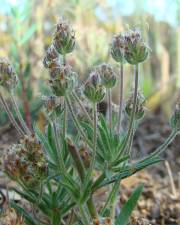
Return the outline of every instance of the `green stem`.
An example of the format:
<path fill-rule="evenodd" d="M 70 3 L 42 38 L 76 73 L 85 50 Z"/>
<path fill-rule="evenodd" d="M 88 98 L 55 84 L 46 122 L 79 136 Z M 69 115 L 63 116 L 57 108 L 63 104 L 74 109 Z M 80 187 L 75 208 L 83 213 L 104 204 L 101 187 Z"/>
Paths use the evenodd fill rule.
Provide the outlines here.
<path fill-rule="evenodd" d="M 84 182 L 85 176 L 85 168 L 80 156 L 79 153 L 74 145 L 69 141 L 68 144 L 68 148 L 72 157 L 74 161 L 79 175 L 82 182 Z M 93 219 L 97 217 L 97 213 L 96 210 L 92 197 L 92 195 L 91 195 L 87 202 L 87 206 L 90 214 L 92 218 Z"/>
<path fill-rule="evenodd" d="M 135 122 L 134 120 L 133 128 L 130 135 L 129 144 L 127 148 L 127 154 L 130 155 L 132 147 L 133 142 L 133 138 L 135 133 L 138 122 L 137 119 Z"/>
<path fill-rule="evenodd" d="M 75 125 L 77 129 L 81 135 L 81 136 L 84 140 L 86 144 L 89 144 L 87 145 L 91 148 L 93 147 L 92 144 L 87 138 L 79 123 L 78 119 L 77 119 L 72 107 L 71 103 L 68 97 L 66 95 L 66 101 L 70 112 Z"/>
<path fill-rule="evenodd" d="M 91 124 L 93 124 L 93 122 L 89 114 L 83 105 L 80 99 L 76 94 L 74 91 L 72 97 L 76 100 L 84 113 Z"/>
<path fill-rule="evenodd" d="M 16 121 L 6 102 L 3 97 L 1 93 L 0 94 L 0 101 L 9 118 L 9 120 L 10 120 L 12 124 L 18 132 L 18 133 L 20 136 L 24 136 L 25 134 L 21 128 Z"/>
<path fill-rule="evenodd" d="M 31 135 L 31 132 L 27 126 L 21 114 L 17 105 L 17 103 L 14 97 L 14 95 L 12 92 L 10 96 L 11 98 L 11 100 L 13 104 L 15 111 L 21 125 L 25 132 L 29 135 Z"/>
<path fill-rule="evenodd" d="M 112 219 L 112 224 L 114 224 L 115 216 L 116 206 L 118 201 L 117 198 L 118 193 L 120 184 L 120 181 L 116 181 L 113 185 L 114 191 L 114 195 L 113 195 L 111 203 L 110 202 L 111 208 L 110 206 L 111 210 L 110 215 L 112 216 L 110 216 Z"/>
<path fill-rule="evenodd" d="M 92 219 L 98 218 L 98 216 L 93 200 L 93 198 L 92 193 L 91 195 L 87 202 L 87 206 Z"/>
<path fill-rule="evenodd" d="M 135 83 L 134 88 L 133 103 L 133 107 L 131 115 L 130 120 L 128 131 L 126 138 L 122 147 L 122 149 L 119 154 L 117 158 L 118 160 L 119 158 L 124 152 L 126 148 L 128 143 L 133 129 L 133 125 L 135 116 L 137 101 L 138 87 L 138 82 L 139 76 L 138 65 L 139 64 L 135 65 Z"/>
<path fill-rule="evenodd" d="M 66 54 L 63 54 L 63 64 L 65 67 L 66 63 Z"/>
<path fill-rule="evenodd" d="M 63 142 L 65 142 L 66 135 L 67 123 L 67 107 L 65 99 L 64 100 L 64 112 L 63 125 Z"/>
<path fill-rule="evenodd" d="M 110 192 L 108 197 L 105 203 L 103 208 L 102 208 L 101 212 L 102 216 L 105 212 L 105 211 L 109 205 L 109 208 L 111 208 L 111 216 L 113 213 L 112 211 L 115 210 L 111 207 L 114 207 L 114 203 L 116 196 L 117 191 L 118 193 L 119 187 L 119 181 L 117 181 L 113 184 L 112 188 L 111 192 Z M 110 218 L 113 219 L 113 217 Z"/>
<path fill-rule="evenodd" d="M 56 122 L 53 122 L 53 127 L 55 139 L 56 149 L 57 149 L 57 153 L 59 164 L 60 173 L 65 174 L 65 166 L 64 162 L 63 157 L 60 151 L 61 151 L 61 147 L 60 146 L 58 134 L 56 124 Z"/>
<path fill-rule="evenodd" d="M 108 97 L 108 103 L 109 117 L 109 122 L 110 132 L 112 132 L 112 102 L 111 89 L 107 89 Z"/>
<path fill-rule="evenodd" d="M 93 135 L 93 146 L 92 157 L 91 164 L 89 169 L 89 173 L 88 174 L 90 178 L 92 175 L 93 170 L 95 166 L 96 153 L 97 137 L 97 104 L 95 103 L 93 103 L 93 132 L 94 130 Z"/>
<path fill-rule="evenodd" d="M 121 124 L 122 115 L 123 101 L 123 91 L 124 81 L 124 77 L 123 64 L 121 64 L 120 69 L 120 79 L 119 83 L 120 81 L 119 88 L 119 106 L 118 121 L 118 134 L 120 134 Z"/>
<path fill-rule="evenodd" d="M 82 205 L 79 205 L 80 215 L 81 213 L 81 218 L 84 224 L 82 225 L 89 225 L 90 224 L 87 217 L 84 209 Z"/>

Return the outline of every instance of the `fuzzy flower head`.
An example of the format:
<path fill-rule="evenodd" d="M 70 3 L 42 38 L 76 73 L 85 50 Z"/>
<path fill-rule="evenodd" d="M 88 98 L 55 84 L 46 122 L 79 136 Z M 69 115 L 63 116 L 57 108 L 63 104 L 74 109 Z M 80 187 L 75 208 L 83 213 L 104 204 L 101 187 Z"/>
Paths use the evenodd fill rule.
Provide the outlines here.
<path fill-rule="evenodd" d="M 126 61 L 130 64 L 135 65 L 144 61 L 147 59 L 149 52 L 149 48 L 145 42 L 143 42 L 140 31 L 137 29 L 132 29 L 134 30 L 129 30 L 128 32 L 124 34 L 124 38 L 125 42 L 124 41 L 125 46 L 125 50 L 124 54 Z"/>
<path fill-rule="evenodd" d="M 41 143 L 33 136 L 29 136 L 31 137 L 26 137 L 22 139 L 20 144 L 16 144 L 11 147 L 6 153 L 3 158 L 3 167 L 6 174 L 12 178 L 10 179 L 16 180 L 20 180 L 24 183 L 29 187 L 38 187 L 43 180 L 47 177 L 47 165 L 45 157 L 42 148 Z"/>
<path fill-rule="evenodd" d="M 47 49 L 46 54 L 43 60 L 43 63 L 44 67 L 48 69 L 49 71 L 49 72 L 51 79 L 52 79 L 56 77 L 56 75 L 60 73 L 60 68 L 61 66 L 59 54 L 58 54 L 53 45 L 52 45 Z"/>
<path fill-rule="evenodd" d="M 0 225 L 25 225 L 25 223 L 22 217 L 17 214 L 15 210 L 15 209 L 8 207 L 6 207 L 2 214 L 1 216 L 0 214 Z"/>
<path fill-rule="evenodd" d="M 55 29 L 53 40 L 53 44 L 56 50 L 59 54 L 64 55 L 73 51 L 75 47 L 75 34 L 73 30 L 69 24 L 66 20 L 61 18 L 56 26 L 56 31 Z"/>
<path fill-rule="evenodd" d="M 143 95 L 139 92 L 138 91 L 137 100 L 135 115 L 135 119 L 137 120 L 142 119 L 142 116 L 143 118 L 145 112 L 145 108 L 144 103 L 145 105 L 145 99 Z M 133 94 L 132 94 L 127 101 L 125 108 L 125 110 L 129 118 L 131 116 L 133 108 Z"/>
<path fill-rule="evenodd" d="M 50 85 L 55 96 L 65 96 L 67 93 L 72 92 L 76 85 L 77 75 L 76 73 L 72 71 L 71 67 L 67 65 L 62 65 L 60 68 L 59 72 L 55 77 L 55 78 L 50 80 Z"/>
<path fill-rule="evenodd" d="M 43 61 L 43 64 L 45 68 L 51 68 L 51 64 L 52 64 L 59 61 L 59 55 L 55 49 L 53 45 L 52 45 L 47 49 L 46 54 Z"/>
<path fill-rule="evenodd" d="M 174 114 L 171 119 L 171 125 L 173 129 L 180 130 L 180 101 L 178 104 L 177 102 L 175 109 Z"/>
<path fill-rule="evenodd" d="M 100 75 L 101 79 L 101 82 L 103 86 L 109 89 L 109 88 L 113 88 L 115 86 L 116 82 L 116 77 L 114 72 L 111 66 L 105 63 L 103 63 L 103 64 L 99 66 L 98 71 Z"/>
<path fill-rule="evenodd" d="M 124 43 L 125 42 L 124 37 L 122 34 L 117 34 L 119 35 L 115 35 L 113 38 L 111 45 L 111 55 L 113 59 L 117 62 L 123 63 L 125 62 L 124 53 L 125 46 Z"/>
<path fill-rule="evenodd" d="M 105 95 L 105 89 L 103 85 L 101 84 L 101 80 L 99 74 L 97 70 L 95 70 L 91 72 L 89 78 L 86 83 L 84 87 L 84 94 L 91 102 L 96 103 L 100 102 L 104 99 Z"/>
<path fill-rule="evenodd" d="M 49 116 L 53 115 L 54 111 L 56 115 L 57 115 L 61 114 L 63 110 L 60 100 L 60 98 L 56 96 L 52 95 L 53 96 L 42 96 L 43 104 L 44 102 L 44 107 L 46 111 L 49 115 Z"/>
<path fill-rule="evenodd" d="M 0 86 L 2 86 L 8 90 L 12 89 L 17 85 L 18 79 L 16 73 L 14 69 L 7 59 L 3 58 L 0 58 Z"/>

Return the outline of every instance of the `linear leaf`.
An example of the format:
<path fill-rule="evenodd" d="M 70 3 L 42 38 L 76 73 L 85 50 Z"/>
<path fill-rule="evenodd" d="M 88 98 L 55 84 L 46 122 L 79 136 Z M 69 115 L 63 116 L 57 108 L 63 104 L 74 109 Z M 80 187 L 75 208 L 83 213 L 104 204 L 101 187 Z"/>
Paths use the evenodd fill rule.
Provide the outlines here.
<path fill-rule="evenodd" d="M 115 222 L 115 225 L 127 225 L 130 215 L 131 217 L 132 212 L 137 204 L 137 202 L 140 196 L 143 189 L 143 184 L 142 184 L 138 186 L 132 194 L 128 200 L 122 208 L 120 213 Z"/>

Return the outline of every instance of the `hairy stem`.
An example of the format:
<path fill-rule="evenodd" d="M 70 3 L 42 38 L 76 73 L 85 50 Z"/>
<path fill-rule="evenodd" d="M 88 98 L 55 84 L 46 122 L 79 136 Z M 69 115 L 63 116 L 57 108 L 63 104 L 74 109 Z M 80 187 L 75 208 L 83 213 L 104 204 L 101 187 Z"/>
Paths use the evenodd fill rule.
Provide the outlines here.
<path fill-rule="evenodd" d="M 132 147 L 134 134 L 135 134 L 136 128 L 134 126 L 137 126 L 137 122 L 138 124 L 137 120 L 135 121 L 134 121 L 133 128 L 130 135 L 129 142 L 127 149 L 127 151 L 126 151 L 128 155 L 130 155 Z"/>
<path fill-rule="evenodd" d="M 63 141 L 65 141 L 66 136 L 67 122 L 67 105 L 65 99 L 64 100 L 64 112 L 63 125 Z"/>
<path fill-rule="evenodd" d="M 2 105 L 8 116 L 10 121 L 11 121 L 12 124 L 15 128 L 20 136 L 24 136 L 25 134 L 21 128 L 16 121 L 6 102 L 1 93 L 0 94 L 0 100 Z"/>
<path fill-rule="evenodd" d="M 130 117 L 130 121 L 127 135 L 119 155 L 118 155 L 117 159 L 119 159 L 119 158 L 124 152 L 130 139 L 130 138 L 133 128 L 134 121 L 136 109 L 137 101 L 138 87 L 139 73 L 138 69 L 138 65 L 139 64 L 135 65 L 135 81 L 134 88 L 133 103 L 133 107 L 132 112 Z"/>
<path fill-rule="evenodd" d="M 123 89 L 124 83 L 123 85 L 124 81 L 124 77 L 123 64 L 121 64 L 120 69 L 120 79 L 119 83 L 120 81 L 119 86 L 119 106 L 118 121 L 118 134 L 120 134 L 121 126 L 122 115 L 123 101 Z"/>
<path fill-rule="evenodd" d="M 66 54 L 64 54 L 63 57 L 63 64 L 65 67 L 66 63 Z"/>
<path fill-rule="evenodd" d="M 12 92 L 10 96 L 11 98 L 11 100 L 13 104 L 15 111 L 21 125 L 25 132 L 29 135 L 31 135 L 31 131 L 30 130 L 27 126 L 20 112 L 15 98 L 14 99 L 14 95 Z"/>
<path fill-rule="evenodd" d="M 73 109 L 70 101 L 68 97 L 66 95 L 66 101 L 70 112 L 75 125 L 77 129 L 81 135 L 81 136 L 84 140 L 87 145 L 91 148 L 93 147 L 92 144 L 87 138 L 79 123 L 78 119 L 77 119 Z"/>
<path fill-rule="evenodd" d="M 97 137 L 97 104 L 95 103 L 93 103 L 93 132 L 94 130 L 93 135 L 93 145 L 92 158 L 90 167 L 89 172 L 89 177 L 91 177 L 95 164 L 96 154 Z"/>
<path fill-rule="evenodd" d="M 59 165 L 58 165 L 60 170 L 61 171 L 59 172 L 64 174 L 65 172 L 65 166 L 64 162 L 63 157 L 60 151 L 61 151 L 60 143 L 59 142 L 58 132 L 57 131 L 56 122 L 53 122 L 53 127 L 55 139 L 55 141 L 57 152 L 58 157 Z"/>
<path fill-rule="evenodd" d="M 116 195 L 119 189 L 119 183 L 121 182 L 117 181 L 112 185 L 112 187 L 111 192 L 110 192 L 106 201 L 101 211 L 102 216 L 105 212 L 107 208 L 107 207 L 111 208 L 111 215 L 115 213 L 113 213 L 114 209 L 113 208 L 115 204 L 114 205 L 114 201 L 115 201 L 117 196 Z M 114 218 L 112 217 L 111 217 L 112 219 Z"/>
<path fill-rule="evenodd" d="M 83 104 L 80 99 L 76 94 L 77 93 L 73 92 L 72 96 L 78 103 L 84 113 L 91 124 L 93 124 L 93 122 L 89 114 L 83 105 Z"/>
<path fill-rule="evenodd" d="M 109 117 L 109 122 L 110 132 L 112 132 L 112 100 L 111 89 L 107 89 L 108 97 L 108 103 Z"/>

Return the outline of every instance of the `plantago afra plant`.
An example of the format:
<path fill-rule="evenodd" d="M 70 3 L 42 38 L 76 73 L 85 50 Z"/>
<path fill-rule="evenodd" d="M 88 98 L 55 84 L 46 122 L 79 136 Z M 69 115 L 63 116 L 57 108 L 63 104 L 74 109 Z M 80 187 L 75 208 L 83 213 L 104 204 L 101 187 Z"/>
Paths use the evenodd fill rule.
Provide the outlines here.
<path fill-rule="evenodd" d="M 120 211 L 120 215 L 116 214 L 117 197 L 120 184 L 122 180 L 151 165 L 161 161 L 160 155 L 173 140 L 180 130 L 180 108 L 178 103 L 171 120 L 172 132 L 165 142 L 156 149 L 152 154 L 134 161 L 131 157 L 133 138 L 139 123 L 145 113 L 144 98 L 138 88 L 140 64 L 148 58 L 149 48 L 142 38 L 139 30 L 131 30 L 115 36 L 110 47 L 112 57 L 119 65 L 119 74 L 116 74 L 109 64 L 103 63 L 92 70 L 84 85 L 78 83 L 78 75 L 67 62 L 68 55 L 73 52 L 76 44 L 75 34 L 67 21 L 61 19 L 58 23 L 52 39 L 52 44 L 47 51 L 43 61 L 44 66 L 49 72 L 50 78 L 48 83 L 51 95 L 42 97 L 47 121 L 45 132 L 41 131 L 35 123 L 32 131 L 27 127 L 18 109 L 14 96 L 17 79 L 16 73 L 9 62 L 4 59 L 0 59 L 0 85 L 10 93 L 13 106 L 18 116 L 18 121 L 15 120 L 7 103 L 1 91 L 0 97 L 2 105 L 20 136 L 20 143 L 12 146 L 6 152 L 2 163 L 4 170 L 8 177 L 18 184 L 12 189 L 26 201 L 27 207 L 12 200 L 9 201 L 9 208 L 15 210 L 25 224 L 32 225 L 60 225 L 64 224 L 73 225 L 81 224 L 86 225 L 100 224 L 113 225 L 126 225 L 142 191 L 143 185 L 137 187 Z M 132 92 L 123 109 L 123 93 L 124 67 L 126 63 L 134 66 L 134 76 L 132 86 Z M 117 83 L 119 79 L 119 106 L 117 116 L 112 109 L 112 90 Z M 97 106 L 107 95 L 108 105 L 108 114 L 107 118 L 100 113 Z M 106 187 L 105 201 L 101 202 L 93 196 L 101 187 Z M 128 121 L 128 130 L 121 129 L 122 113 L 126 113 Z"/>

